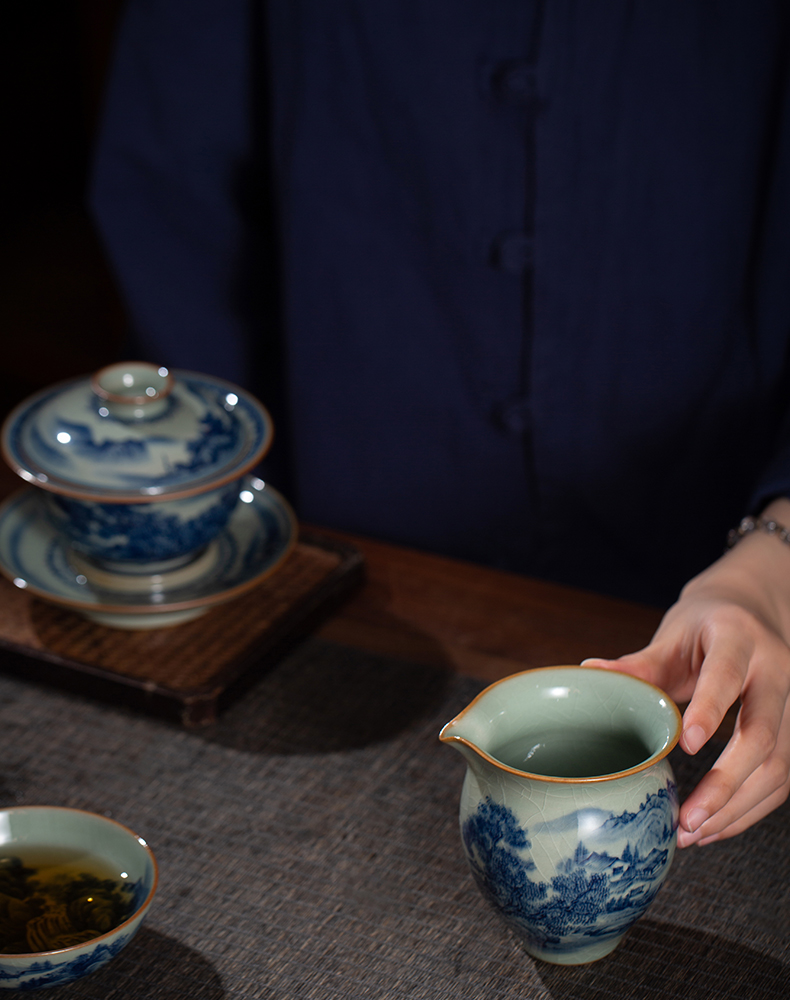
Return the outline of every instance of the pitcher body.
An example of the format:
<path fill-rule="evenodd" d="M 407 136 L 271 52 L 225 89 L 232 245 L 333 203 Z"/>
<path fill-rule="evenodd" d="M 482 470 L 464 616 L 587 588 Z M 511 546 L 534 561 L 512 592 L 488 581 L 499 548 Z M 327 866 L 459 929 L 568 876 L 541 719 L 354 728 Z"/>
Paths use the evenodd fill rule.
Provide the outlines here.
<path fill-rule="evenodd" d="M 460 822 L 462 845 L 477 885 L 532 956 L 553 963 L 576 964 L 597 960 L 613 950 L 631 925 L 646 911 L 667 875 L 675 849 L 679 807 L 677 791 L 667 755 L 679 737 L 681 716 L 662 691 L 626 675 L 591 668 L 563 667 L 523 672 L 492 685 L 442 730 L 441 739 L 457 747 L 469 764 L 461 793 Z"/>

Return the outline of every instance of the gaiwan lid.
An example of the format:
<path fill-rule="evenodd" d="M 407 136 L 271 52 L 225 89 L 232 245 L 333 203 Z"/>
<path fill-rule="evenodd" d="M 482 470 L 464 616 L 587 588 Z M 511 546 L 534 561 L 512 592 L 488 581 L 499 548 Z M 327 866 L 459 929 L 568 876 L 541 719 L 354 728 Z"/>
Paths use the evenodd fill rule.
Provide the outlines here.
<path fill-rule="evenodd" d="M 24 480 L 52 491 L 74 497 L 110 502 L 141 502 L 155 498 L 174 499 L 207 491 L 240 477 L 263 457 L 272 442 L 273 426 L 268 412 L 253 396 L 236 386 L 212 376 L 168 369 L 142 362 L 112 364 L 90 377 L 79 378 L 45 389 L 19 404 L 6 419 L 2 431 L 2 446 L 5 459 Z"/>

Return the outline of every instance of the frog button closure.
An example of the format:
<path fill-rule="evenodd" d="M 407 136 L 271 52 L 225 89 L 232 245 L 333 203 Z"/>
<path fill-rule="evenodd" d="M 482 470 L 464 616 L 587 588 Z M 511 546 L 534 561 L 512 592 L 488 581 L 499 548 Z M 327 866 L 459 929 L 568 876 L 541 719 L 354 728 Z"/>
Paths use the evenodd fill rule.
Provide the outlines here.
<path fill-rule="evenodd" d="M 525 232 L 511 230 L 499 234 L 494 240 L 491 247 L 491 263 L 496 267 L 508 273 L 515 274 L 521 274 L 528 268 L 532 267 L 534 262 L 534 239 Z"/>
<path fill-rule="evenodd" d="M 491 73 L 490 84 L 490 93 L 504 103 L 522 105 L 535 105 L 537 101 L 537 88 L 534 68 L 525 60 L 516 59 L 504 61 L 496 65 Z"/>

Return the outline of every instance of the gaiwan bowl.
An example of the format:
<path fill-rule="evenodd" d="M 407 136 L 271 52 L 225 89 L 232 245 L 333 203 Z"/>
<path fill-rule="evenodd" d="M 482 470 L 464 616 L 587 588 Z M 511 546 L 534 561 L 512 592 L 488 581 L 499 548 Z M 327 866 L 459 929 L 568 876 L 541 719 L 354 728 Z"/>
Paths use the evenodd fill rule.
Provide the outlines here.
<path fill-rule="evenodd" d="M 66 984 L 103 966 L 119 953 L 133 937 L 147 913 L 157 887 L 158 871 L 155 858 L 145 841 L 123 825 L 99 815 L 71 808 L 35 806 L 0 809 L 0 925 L 4 937 L 0 961 L 0 988 L 24 991 Z"/>
<path fill-rule="evenodd" d="M 238 480 L 217 489 L 180 499 L 134 504 L 121 504 L 74 498 L 52 492 L 42 495 L 49 519 L 68 540 L 73 549 L 94 560 L 98 565 L 119 570 L 139 568 L 151 571 L 176 568 L 210 543 L 226 525 L 239 500 L 240 490 Z"/>
<path fill-rule="evenodd" d="M 272 419 L 259 401 L 239 387 L 212 376 L 166 369 L 142 361 L 113 364 L 94 374 L 53 386 L 23 401 L 7 418 L 1 431 L 4 458 L 23 480 L 41 489 L 45 509 L 58 530 L 77 552 L 118 573 L 166 572 L 194 559 L 226 526 L 239 498 L 239 482 L 266 454 L 273 437 Z"/>
<path fill-rule="evenodd" d="M 676 846 L 679 806 L 676 784 L 667 756 L 679 738 L 682 720 L 677 708 L 661 690 L 632 676 L 603 669 L 564 666 L 524 671 L 489 686 L 441 731 L 440 739 L 459 750 L 469 764 L 461 793 L 460 822 L 463 849 L 478 887 L 532 957 L 556 964 L 582 964 L 600 959 L 615 949 L 631 925 L 647 910 L 667 875 Z"/>

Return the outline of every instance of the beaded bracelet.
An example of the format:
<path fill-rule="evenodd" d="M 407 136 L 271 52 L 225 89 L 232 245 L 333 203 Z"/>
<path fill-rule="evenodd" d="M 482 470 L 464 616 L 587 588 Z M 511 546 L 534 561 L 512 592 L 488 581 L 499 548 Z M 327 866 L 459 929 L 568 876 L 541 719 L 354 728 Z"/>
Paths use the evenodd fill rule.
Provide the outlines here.
<path fill-rule="evenodd" d="M 790 545 L 790 530 L 784 526 L 770 519 L 748 516 L 742 519 L 738 527 L 730 530 L 727 537 L 727 548 L 730 549 L 747 535 L 757 530 L 763 531 L 768 534 L 773 535 L 786 544 Z"/>

